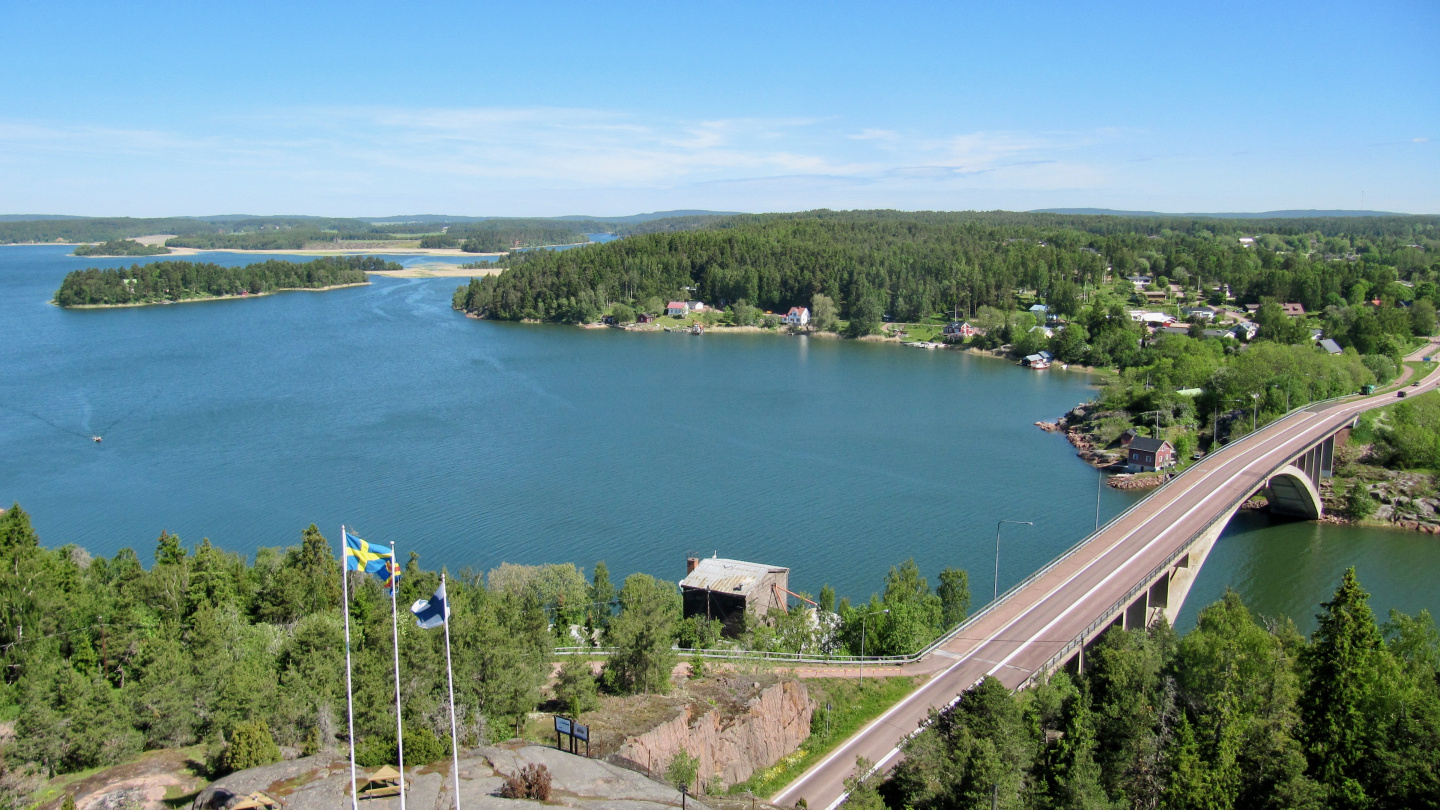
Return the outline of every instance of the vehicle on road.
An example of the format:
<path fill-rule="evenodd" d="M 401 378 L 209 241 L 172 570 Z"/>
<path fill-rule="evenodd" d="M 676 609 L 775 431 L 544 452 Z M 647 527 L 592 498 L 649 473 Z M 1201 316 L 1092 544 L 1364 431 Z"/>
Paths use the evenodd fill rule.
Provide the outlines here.
<path fill-rule="evenodd" d="M 1371 384 L 1367 384 L 1362 386 L 1360 393 L 1364 395 L 1370 395 L 1374 393 L 1375 389 L 1375 385 Z"/>
<path fill-rule="evenodd" d="M 1407 395 L 1407 391 L 1401 390 L 1397 392 L 1397 398 L 1405 398 Z"/>

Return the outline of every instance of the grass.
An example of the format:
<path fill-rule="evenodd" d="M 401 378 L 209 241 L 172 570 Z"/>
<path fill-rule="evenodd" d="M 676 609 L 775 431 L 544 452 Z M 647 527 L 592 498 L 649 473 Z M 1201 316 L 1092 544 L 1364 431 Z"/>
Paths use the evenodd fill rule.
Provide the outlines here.
<path fill-rule="evenodd" d="M 827 755 L 841 742 L 910 693 L 919 683 L 918 677 L 873 677 L 862 685 L 851 679 L 805 679 L 812 699 L 820 706 L 812 717 L 811 734 L 799 749 L 782 759 L 773 766 L 732 787 L 732 793 L 748 791 L 757 796 L 769 798 Z"/>
<path fill-rule="evenodd" d="M 1410 382 L 1420 381 L 1424 379 L 1437 368 L 1440 368 L 1440 363 L 1417 361 L 1404 361 L 1406 366 L 1410 367 L 1413 373 Z"/>

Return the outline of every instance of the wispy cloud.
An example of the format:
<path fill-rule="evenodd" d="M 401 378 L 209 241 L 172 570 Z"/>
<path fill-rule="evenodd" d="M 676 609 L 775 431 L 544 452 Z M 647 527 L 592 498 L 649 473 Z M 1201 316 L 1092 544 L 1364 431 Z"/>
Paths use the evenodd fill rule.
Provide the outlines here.
<path fill-rule="evenodd" d="M 258 190 L 266 186 L 302 192 L 309 197 L 431 193 L 442 200 L 463 192 L 528 196 L 612 190 L 767 187 L 888 189 L 898 197 L 913 184 L 966 188 L 1086 188 L 1102 181 L 1103 170 L 1078 156 L 1086 146 L 1119 138 L 1114 132 L 1046 133 L 1008 132 L 910 133 L 891 128 L 853 128 L 830 119 L 784 118 L 644 119 L 615 111 L 580 108 L 419 108 L 355 106 L 270 110 L 193 126 L 138 128 L 57 125 L 31 121 L 0 120 L 0 172 L 25 172 L 25 166 L 69 167 L 95 186 L 132 184 L 138 175 L 192 192 L 200 183 Z M 0 192 L 0 205 L 20 211 L 30 206 Z M 818 197 L 813 205 L 834 204 Z"/>

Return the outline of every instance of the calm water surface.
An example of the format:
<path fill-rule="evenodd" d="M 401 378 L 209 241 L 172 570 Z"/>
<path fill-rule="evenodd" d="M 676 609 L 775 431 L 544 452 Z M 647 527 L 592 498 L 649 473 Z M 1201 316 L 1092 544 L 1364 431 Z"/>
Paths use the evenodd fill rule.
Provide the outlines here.
<path fill-rule="evenodd" d="M 63 311 L 46 303 L 68 270 L 128 264 L 132 259 L 77 259 L 57 245 L 0 247 L 0 500 L 24 505 L 48 546 L 74 542 L 104 556 L 131 545 L 148 559 L 161 529 L 242 551 L 293 543 L 312 521 L 333 539 L 344 521 L 369 539 L 419 553 L 427 564 L 482 570 L 509 562 L 606 562 L 617 577 L 636 570 L 678 580 L 687 554 L 715 554 L 790 566 L 794 587 L 814 592 L 826 581 L 857 600 L 879 588 L 885 568 L 912 555 L 929 576 L 946 564 L 969 568 L 978 603 L 990 594 L 996 520 L 1034 520 L 1004 529 L 999 588 L 1007 587 L 1083 536 L 1094 525 L 1097 477 L 1062 439 L 1033 428 L 1091 395 L 1087 376 L 1062 372 L 1036 373 L 986 358 L 884 345 L 762 335 L 643 334 L 469 320 L 448 309 L 458 279 L 377 279 L 368 287 L 254 299 L 115 310 Z M 1347 564 L 1356 564 L 1379 609 L 1440 609 L 1432 573 L 1440 562 L 1440 542 L 1424 536 L 1300 524 L 1269 526 L 1249 515 L 1220 540 L 1192 594 L 1187 618 L 1231 584 L 1261 613 L 1291 615 L 1304 626 Z M 1107 488 L 1100 494 L 1103 515 L 1121 511 L 1133 497 Z M 219 252 L 204 259 L 242 265 L 254 257 Z"/>

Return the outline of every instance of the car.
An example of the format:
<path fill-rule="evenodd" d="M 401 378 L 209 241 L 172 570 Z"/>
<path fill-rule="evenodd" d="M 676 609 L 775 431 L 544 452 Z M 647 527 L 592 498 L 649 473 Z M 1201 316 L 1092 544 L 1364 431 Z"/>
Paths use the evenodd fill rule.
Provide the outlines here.
<path fill-rule="evenodd" d="M 1417 381 L 1411 384 L 1412 389 L 1414 387 L 1419 387 L 1421 383 Z"/>
<path fill-rule="evenodd" d="M 1406 397 L 1407 393 L 1406 391 L 1402 390 L 1401 390 L 1397 392 L 1397 396 L 1398 398 L 1402 398 Z"/>

